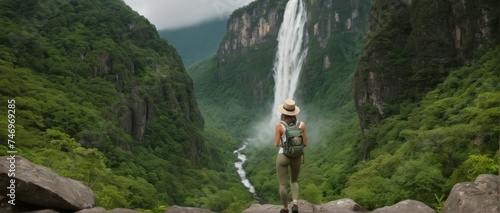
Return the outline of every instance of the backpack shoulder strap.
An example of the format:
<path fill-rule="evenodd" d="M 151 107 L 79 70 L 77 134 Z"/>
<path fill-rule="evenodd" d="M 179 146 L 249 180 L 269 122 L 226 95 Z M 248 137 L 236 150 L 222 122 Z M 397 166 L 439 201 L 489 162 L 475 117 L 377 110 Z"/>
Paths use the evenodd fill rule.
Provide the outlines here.
<path fill-rule="evenodd" d="M 287 130 L 288 126 L 286 123 L 287 122 L 282 121 L 278 122 L 282 125 L 284 133 L 283 131 L 283 134 L 287 135 L 284 137 L 288 138 L 288 134 Z M 280 146 L 283 147 L 284 145 L 283 137 L 280 137 Z"/>
<path fill-rule="evenodd" d="M 278 122 L 284 126 L 284 127 L 288 127 L 289 126 L 285 123 L 287 122 L 282 121 Z"/>

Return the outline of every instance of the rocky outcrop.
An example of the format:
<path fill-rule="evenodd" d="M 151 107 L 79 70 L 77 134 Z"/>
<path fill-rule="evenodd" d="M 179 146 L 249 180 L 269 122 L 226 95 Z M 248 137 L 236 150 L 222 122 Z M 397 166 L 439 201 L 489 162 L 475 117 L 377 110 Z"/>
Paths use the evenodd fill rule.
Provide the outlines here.
<path fill-rule="evenodd" d="M 424 93 L 435 87 L 448 73 L 450 69 L 473 63 L 474 59 L 480 55 L 480 49 L 488 42 L 495 38 L 495 21 L 498 15 L 498 4 L 493 1 L 476 1 L 472 0 L 452 1 L 435 1 L 431 0 L 411 1 L 392 0 L 388 1 L 377 0 L 372 2 L 372 8 L 370 14 L 370 30 L 366 38 L 366 42 L 363 53 L 353 78 L 353 93 L 355 104 L 360 121 L 360 127 L 362 131 L 369 129 L 370 125 L 378 123 L 383 115 L 387 112 L 386 107 L 387 103 L 398 98 L 407 99 L 417 99 Z"/>
<path fill-rule="evenodd" d="M 491 175 L 479 175 L 474 182 L 458 183 L 452 189 L 449 196 L 444 205 L 442 213 L 495 213 L 500 212 L 500 177 L 496 175 Z"/>
<path fill-rule="evenodd" d="M 299 212 L 304 213 L 338 213 L 342 212 L 345 213 L 349 213 L 368 212 L 360 206 L 351 199 L 342 199 L 340 200 L 332 201 L 328 203 L 320 205 L 315 205 L 304 200 L 299 200 L 298 204 L 299 208 Z M 272 205 L 268 204 L 262 205 L 258 204 L 254 204 L 249 208 L 243 211 L 242 213 L 254 213 L 275 212 L 279 212 L 282 206 L 278 205 Z"/>
<path fill-rule="evenodd" d="M 315 205 L 303 200 L 299 200 L 298 204 L 299 208 L 299 212 L 304 213 L 367 213 L 371 211 L 368 211 L 350 199 L 339 199 L 341 200 L 332 201 L 328 203 L 320 205 Z M 384 207 L 370 212 L 374 213 L 436 213 L 433 209 L 422 203 L 418 201 L 409 200 L 405 200 L 392 206 Z M 282 206 L 276 205 L 262 205 L 254 204 L 249 208 L 242 212 L 245 213 L 256 213 L 275 212 L 279 212 Z"/>
<path fill-rule="evenodd" d="M 165 213 L 216 213 L 209 210 L 197 208 L 189 207 L 183 207 L 175 205 L 167 209 Z"/>
<path fill-rule="evenodd" d="M 245 53 L 249 49 L 268 40 L 269 37 L 275 37 L 277 34 L 283 18 L 283 11 L 281 11 L 274 5 L 270 5 L 270 1 L 255 1 L 247 6 L 239 9 L 233 13 L 227 23 L 227 31 L 226 36 L 220 44 L 217 55 L 219 62 L 223 63 L 229 58 Z"/>
<path fill-rule="evenodd" d="M 3 156 L 0 159 L 0 185 L 10 187 L 1 187 L 0 192 L 2 195 L 13 194 L 5 199 L 13 200 L 17 203 L 22 203 L 26 206 L 37 208 L 55 208 L 75 211 L 94 207 L 96 203 L 96 199 L 91 189 L 80 182 L 68 178 L 62 177 L 47 167 L 36 165 L 24 158 L 19 156 L 14 158 L 10 156 Z M 14 172 L 9 166 L 12 165 L 4 162 L 15 162 Z"/>
<path fill-rule="evenodd" d="M 435 213 L 436 211 L 425 204 L 419 201 L 410 200 L 406 200 L 398 203 L 394 205 L 381 208 L 375 210 L 371 213 L 400 213 L 404 212 L 405 213 Z"/>
<path fill-rule="evenodd" d="M 0 213 L 67 213 L 71 212 L 84 213 L 140 213 L 137 211 L 126 209 L 115 209 L 108 211 L 101 207 L 95 207 L 96 203 L 96 198 L 91 189 L 82 183 L 73 179 L 62 177 L 49 168 L 34 164 L 23 157 L 19 156 L 0 156 L 0 185 L 5 187 L 0 187 Z M 7 198 L 2 196 L 7 194 Z"/>

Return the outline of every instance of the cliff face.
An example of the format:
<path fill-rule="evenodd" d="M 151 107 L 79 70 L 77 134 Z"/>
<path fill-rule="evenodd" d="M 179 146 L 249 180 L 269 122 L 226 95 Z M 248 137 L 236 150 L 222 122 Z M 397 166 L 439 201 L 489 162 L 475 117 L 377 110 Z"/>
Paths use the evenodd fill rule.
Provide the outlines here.
<path fill-rule="evenodd" d="M 249 5 L 234 12 L 231 16 L 227 24 L 227 34 L 219 46 L 218 55 L 219 61 L 223 62 L 232 57 L 246 53 L 249 48 L 256 47 L 266 41 L 271 37 L 276 37 L 283 20 L 284 10 L 288 1 L 282 0 L 261 0 L 253 2 Z M 307 3 L 309 32 L 319 43 L 319 47 L 323 49 L 327 48 L 328 42 L 335 32 L 351 33 L 361 31 L 367 21 L 367 4 L 358 0 L 337 2 L 333 0 L 317 1 L 319 0 L 303 0 Z"/>
<path fill-rule="evenodd" d="M 246 53 L 249 48 L 253 48 L 266 41 L 271 37 L 277 36 L 283 17 L 283 8 L 279 9 L 274 1 L 255 1 L 247 6 L 239 9 L 233 13 L 227 23 L 227 34 L 221 43 L 220 43 L 217 55 L 220 62 L 224 63 L 227 59 Z"/>
<path fill-rule="evenodd" d="M 414 1 L 409 0 L 403 1 L 397 0 L 385 1 L 377 0 L 372 3 L 372 9 L 370 15 L 370 28 L 362 55 L 353 79 L 353 95 L 360 122 L 361 131 L 368 129 L 371 124 L 378 123 L 383 115 L 388 113 L 386 108 L 391 100 L 418 100 L 424 92 L 428 91 L 441 82 L 450 69 L 474 63 L 475 58 L 481 54 L 481 47 L 494 38 L 498 12 L 498 1 L 491 0 L 475 1 L 470 0 L 454 1 L 434 1 L 430 0 Z"/>
<path fill-rule="evenodd" d="M 298 96 L 303 102 L 308 103 L 327 113 L 332 114 L 336 113 L 341 106 L 348 104 L 351 100 L 347 98 L 350 92 L 347 88 L 350 88 L 350 77 L 358 61 L 361 47 L 360 44 L 368 28 L 368 18 L 371 1 L 360 1 L 356 0 L 342 1 L 327 0 L 323 1 L 313 0 L 308 0 L 308 7 L 309 51 L 305 64 L 302 71 Z"/>
<path fill-rule="evenodd" d="M 308 45 L 309 53 L 305 62 L 299 90 L 305 101 L 313 103 L 321 99 L 331 99 L 331 93 L 339 93 L 340 87 L 346 87 L 345 84 L 359 55 L 359 43 L 366 32 L 370 2 L 357 0 L 343 1 L 326 0 L 322 1 L 314 0 L 305 0 L 307 12 Z M 260 0 L 252 3 L 247 6 L 236 11 L 232 14 L 227 24 L 227 33 L 220 45 L 217 56 L 218 66 L 234 63 L 244 64 L 237 57 L 252 58 L 254 62 L 250 65 L 261 71 L 255 71 L 251 69 L 246 70 L 240 65 L 233 65 L 239 69 L 231 69 L 230 72 L 241 72 L 236 78 L 242 78 L 241 81 L 248 83 L 248 87 L 253 88 L 254 103 L 261 105 L 271 98 L 273 84 L 271 80 L 273 74 L 272 65 L 275 57 L 278 33 L 282 22 L 285 8 L 288 1 L 282 0 Z M 220 69 L 215 69 L 217 81 L 223 81 L 230 78 L 231 73 L 226 73 Z M 340 106 L 344 103 L 334 103 Z"/>

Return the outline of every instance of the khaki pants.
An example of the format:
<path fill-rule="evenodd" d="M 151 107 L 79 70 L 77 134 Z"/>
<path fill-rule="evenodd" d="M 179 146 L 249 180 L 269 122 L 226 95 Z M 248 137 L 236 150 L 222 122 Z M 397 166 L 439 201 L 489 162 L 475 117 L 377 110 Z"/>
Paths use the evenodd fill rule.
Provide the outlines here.
<path fill-rule="evenodd" d="M 292 197 L 293 200 L 298 200 L 299 188 L 298 182 L 297 182 L 300 171 L 301 165 L 301 157 L 291 158 L 285 155 L 280 153 L 277 157 L 276 162 L 276 170 L 280 185 L 279 188 L 279 192 L 280 198 L 284 206 L 288 205 L 288 196 L 287 192 L 288 182 L 288 167 L 290 167 L 291 173 L 291 177 L 290 177 Z"/>

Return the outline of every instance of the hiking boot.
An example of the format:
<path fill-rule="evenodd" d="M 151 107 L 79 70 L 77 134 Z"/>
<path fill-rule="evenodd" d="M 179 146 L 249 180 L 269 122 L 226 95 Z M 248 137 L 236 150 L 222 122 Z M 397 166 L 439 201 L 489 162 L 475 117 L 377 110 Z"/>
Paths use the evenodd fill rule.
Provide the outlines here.
<path fill-rule="evenodd" d="M 289 213 L 289 210 L 282 209 L 281 208 L 280 213 Z"/>
<path fill-rule="evenodd" d="M 299 213 L 298 208 L 299 207 L 295 204 L 293 204 L 292 209 L 292 213 Z"/>

